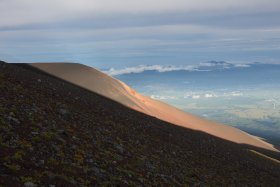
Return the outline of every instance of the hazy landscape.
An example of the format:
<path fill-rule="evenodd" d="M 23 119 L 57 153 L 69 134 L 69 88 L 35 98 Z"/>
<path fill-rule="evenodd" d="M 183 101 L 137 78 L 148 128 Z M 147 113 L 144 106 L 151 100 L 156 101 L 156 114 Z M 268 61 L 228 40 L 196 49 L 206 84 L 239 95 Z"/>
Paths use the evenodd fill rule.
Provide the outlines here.
<path fill-rule="evenodd" d="M 112 69 L 107 72 L 122 80 L 140 92 L 151 97 L 171 104 L 187 112 L 190 112 L 221 123 L 235 126 L 252 134 L 263 137 L 275 143 L 279 146 L 280 138 L 280 84 L 278 80 L 280 80 L 280 64 L 270 64 L 254 63 L 236 66 L 229 63 L 212 61 L 198 66 L 180 67 L 165 66 L 159 67 L 153 66 L 129 68 L 121 70 L 114 70 Z"/>

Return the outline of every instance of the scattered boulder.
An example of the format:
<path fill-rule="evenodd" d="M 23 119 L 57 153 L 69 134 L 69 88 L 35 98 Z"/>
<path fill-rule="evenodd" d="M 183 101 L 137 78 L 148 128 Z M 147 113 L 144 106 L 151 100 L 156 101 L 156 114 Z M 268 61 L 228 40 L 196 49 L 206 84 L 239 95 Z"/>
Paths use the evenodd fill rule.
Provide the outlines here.
<path fill-rule="evenodd" d="M 59 111 L 60 114 L 63 115 L 67 115 L 69 113 L 66 109 L 60 108 Z"/>
<path fill-rule="evenodd" d="M 35 131 L 31 132 L 32 135 L 39 135 L 39 132 L 33 132 Z"/>
<path fill-rule="evenodd" d="M 65 130 L 61 129 L 60 128 L 57 132 L 62 135 L 67 136 L 68 136 L 68 134 Z"/>
<path fill-rule="evenodd" d="M 97 167 L 93 167 L 92 169 L 96 176 L 100 177 L 101 178 L 102 178 L 106 175 L 103 175 L 107 172 L 106 171 Z"/>
<path fill-rule="evenodd" d="M 42 166 L 43 164 L 44 166 L 45 162 L 44 160 L 40 160 L 39 162 Z"/>
<path fill-rule="evenodd" d="M 7 117 L 8 120 L 15 124 L 20 124 L 20 122 L 17 118 L 10 115 L 10 116 Z"/>
<path fill-rule="evenodd" d="M 116 149 L 121 153 L 123 154 L 125 150 L 124 150 L 123 146 L 118 144 L 114 144 L 115 149 Z"/>
<path fill-rule="evenodd" d="M 37 185 L 32 182 L 25 182 L 24 185 L 24 187 L 36 187 Z"/>

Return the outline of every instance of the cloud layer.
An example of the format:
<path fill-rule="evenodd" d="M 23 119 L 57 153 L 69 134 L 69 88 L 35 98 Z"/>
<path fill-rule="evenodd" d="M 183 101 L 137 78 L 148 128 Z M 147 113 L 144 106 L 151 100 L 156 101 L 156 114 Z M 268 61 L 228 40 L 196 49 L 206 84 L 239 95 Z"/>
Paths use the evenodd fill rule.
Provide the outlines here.
<path fill-rule="evenodd" d="M 280 14 L 280 0 L 274 0 L 195 0 L 144 0 L 140 1 L 124 0 L 51 0 L 46 1 L 40 0 L 1 0 L 0 5 L 0 58 L 12 62 L 57 61 L 71 61 L 83 63 L 100 68 L 132 66 L 143 64 L 170 64 L 183 65 L 207 61 L 212 59 L 243 62 L 258 61 L 274 62 L 280 60 L 280 24 L 279 20 Z"/>
<path fill-rule="evenodd" d="M 156 95 L 158 94 L 152 94 L 150 97 L 154 99 L 161 100 L 173 100 L 190 99 L 195 100 L 204 99 L 208 99 L 223 98 L 227 98 L 240 97 L 244 95 L 243 93 L 239 91 L 223 92 L 203 91 L 199 91 L 201 92 L 185 92 L 183 95 L 177 94 L 181 92 L 174 93 L 170 95 L 166 94 Z M 174 96 L 175 94 L 176 96 Z"/>
<path fill-rule="evenodd" d="M 97 18 L 107 17 L 111 15 L 125 15 L 140 16 L 152 14 L 165 14 L 174 15 L 174 13 L 182 12 L 187 13 L 190 15 L 213 13 L 217 12 L 229 15 L 233 13 L 251 13 L 274 12 L 279 12 L 280 2 L 277 0 L 249 0 L 245 1 L 241 0 L 214 0 L 210 1 L 206 0 L 144 0 L 140 1 L 122 0 L 78 0 L 80 1 L 72 0 L 50 0 L 46 1 L 42 0 L 10 0 L 8 1 L 0 1 L 0 26 L 14 26 L 28 24 L 36 24 L 74 20 L 78 17 L 82 19 L 99 17 Z"/>
<path fill-rule="evenodd" d="M 183 70 L 187 70 L 189 71 L 194 70 L 192 66 L 180 67 L 174 66 L 170 66 L 154 65 L 148 66 L 144 65 L 140 65 L 140 66 L 124 68 L 125 69 L 116 69 L 112 68 L 104 72 L 112 76 L 119 75 L 134 73 L 141 73 L 145 71 L 150 71 L 165 72 L 176 71 Z"/>
<path fill-rule="evenodd" d="M 145 71 L 154 71 L 161 72 L 182 71 L 210 71 L 220 69 L 239 68 L 243 68 L 250 67 L 250 64 L 234 64 L 221 61 L 222 62 L 211 61 L 209 62 L 201 63 L 197 65 L 180 66 L 168 65 L 169 66 L 161 65 L 141 65 L 134 67 L 129 67 L 121 69 L 110 68 L 109 70 L 105 71 L 104 72 L 112 76 L 122 75 L 126 74 L 137 73 L 141 73 Z"/>

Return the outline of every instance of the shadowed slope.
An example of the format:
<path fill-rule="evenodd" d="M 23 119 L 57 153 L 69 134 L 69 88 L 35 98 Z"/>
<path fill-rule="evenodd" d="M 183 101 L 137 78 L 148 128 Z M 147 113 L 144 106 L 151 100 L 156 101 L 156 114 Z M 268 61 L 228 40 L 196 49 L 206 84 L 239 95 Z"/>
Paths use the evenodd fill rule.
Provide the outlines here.
<path fill-rule="evenodd" d="M 21 66 L 10 64 L 4 64 L 0 62 L 0 151 L 0 185 L 7 186 L 23 186 L 24 183 L 31 182 L 40 186 L 91 186 L 99 185 L 144 186 L 180 186 L 184 185 L 199 186 L 279 186 L 280 168 L 279 164 L 256 154 L 249 150 L 255 150 L 273 155 L 279 159 L 279 153 L 232 143 L 205 133 L 176 126 L 135 111 L 106 98 L 33 69 L 27 66 Z"/>
<path fill-rule="evenodd" d="M 220 124 L 212 121 L 206 120 L 182 111 L 174 107 L 164 103 L 139 94 L 122 82 L 107 75 L 93 68 L 84 65 L 72 63 L 34 63 L 30 65 L 55 76 L 99 94 L 114 100 L 124 105 L 149 115 L 156 117 L 160 119 L 177 125 L 196 130 L 199 130 L 224 139 L 243 144 L 247 144 L 275 151 L 277 150 L 270 144 L 260 139 L 233 127 Z"/>

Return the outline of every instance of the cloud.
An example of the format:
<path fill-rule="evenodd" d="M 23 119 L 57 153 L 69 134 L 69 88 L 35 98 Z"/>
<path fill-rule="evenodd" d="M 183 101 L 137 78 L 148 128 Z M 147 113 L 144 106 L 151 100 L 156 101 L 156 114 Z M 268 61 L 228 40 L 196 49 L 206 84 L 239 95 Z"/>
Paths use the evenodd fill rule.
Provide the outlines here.
<path fill-rule="evenodd" d="M 272 103 L 273 107 L 273 109 L 279 108 L 278 107 L 279 104 L 280 106 L 280 100 L 274 99 L 276 98 L 270 98 L 272 99 L 268 99 L 264 101 Z"/>
<path fill-rule="evenodd" d="M 144 0 L 140 1 L 122 0 L 114 1 L 116 0 L 93 0 L 95 1 L 87 0 L 82 0 L 81 3 L 76 3 L 78 6 L 82 4 L 85 6 L 91 6 L 95 10 L 102 12 L 136 12 L 138 13 L 143 12 L 147 13 L 148 12 L 161 12 L 176 11 L 180 10 L 187 11 L 192 11 L 223 10 L 227 10 L 233 8 L 238 8 L 245 9 L 245 6 L 247 10 L 254 9 L 262 7 L 264 11 L 265 10 L 277 10 L 278 8 L 272 6 L 279 5 L 279 1 L 275 0 L 249 0 L 245 1 L 239 0 L 213 0 L 210 2 L 206 0 L 195 0 L 197 1 L 189 0 Z"/>
<path fill-rule="evenodd" d="M 235 67 L 250 67 L 250 65 L 248 64 L 235 64 Z"/>
<path fill-rule="evenodd" d="M 156 95 L 153 95 L 149 96 L 153 99 L 162 100 L 168 100 L 173 99 L 171 100 L 178 99 L 174 96 L 170 96 Z"/>
<path fill-rule="evenodd" d="M 243 96 L 243 93 L 239 91 L 235 91 L 222 93 L 210 91 L 206 92 L 188 92 L 184 93 L 183 98 L 186 99 L 199 99 L 206 98 L 204 99 L 218 98 L 222 98 L 220 97 L 226 98 L 235 97 L 239 97 Z"/>
<path fill-rule="evenodd" d="M 112 20 L 114 17 L 126 19 L 130 17 L 139 24 L 144 17 L 146 23 L 152 17 L 156 19 L 158 23 L 162 22 L 165 18 L 170 21 L 179 20 L 181 16 L 181 21 L 189 17 L 200 19 L 208 20 L 209 16 L 205 18 L 204 15 L 215 15 L 230 16 L 234 14 L 260 14 L 269 12 L 279 12 L 280 8 L 280 4 L 279 0 L 224 0 L 214 0 L 210 1 L 206 0 L 143 0 L 139 1 L 125 0 L 58 0 L 9 0 L 0 2 L 0 27 L 8 27 L 38 24 L 50 24 L 64 22 L 71 22 L 76 24 L 85 20 L 91 25 L 90 19 L 95 21 L 101 20 L 101 24 L 105 25 L 104 21 Z M 158 19 L 158 15 L 160 15 L 160 19 Z M 122 20 L 118 20 L 119 24 Z M 232 24 L 235 24 L 233 19 Z"/>
<path fill-rule="evenodd" d="M 192 99 L 199 99 L 200 97 L 200 95 L 194 95 L 193 94 Z"/>
<path fill-rule="evenodd" d="M 112 68 L 104 72 L 112 76 L 127 74 L 136 73 L 141 73 L 145 71 L 149 71 L 166 72 L 174 71 L 185 70 L 189 70 L 189 71 L 193 70 L 193 67 L 191 66 L 182 67 L 172 66 L 154 65 L 148 66 L 144 65 L 140 65 L 135 67 L 130 67 L 122 69 L 116 69 Z"/>
<path fill-rule="evenodd" d="M 134 67 L 129 67 L 121 69 L 110 68 L 109 70 L 105 71 L 104 72 L 112 76 L 122 75 L 126 74 L 137 73 L 141 73 L 145 71 L 156 71 L 161 73 L 165 72 L 178 71 L 210 71 L 220 69 L 225 69 L 238 67 L 241 68 L 250 67 L 250 65 L 248 64 L 233 64 L 221 61 L 219 62 L 214 61 L 210 61 L 210 62 L 201 63 L 197 65 L 180 66 L 168 65 L 170 66 L 158 65 L 141 65 Z"/>
<path fill-rule="evenodd" d="M 197 63 L 214 59 L 223 59 L 231 61 L 255 61 L 268 60 L 275 61 L 279 60 L 280 0 L 195 0 L 144 0 L 140 1 L 130 0 L 57 0 L 0 0 L 0 55 L 4 60 L 17 62 L 22 61 L 73 61 L 101 68 L 130 66 L 132 62 L 137 65 L 142 64 L 184 64 Z"/>
<path fill-rule="evenodd" d="M 216 96 L 218 95 L 207 93 L 203 95 L 205 96 L 203 97 L 207 98 L 218 97 Z"/>
<path fill-rule="evenodd" d="M 225 93 L 221 96 L 226 97 L 234 97 L 243 96 L 243 93 L 242 93 L 238 91 L 234 91 L 234 92 Z"/>
<path fill-rule="evenodd" d="M 183 97 L 185 99 L 193 99 L 208 98 L 212 98 L 217 97 L 219 96 L 213 93 L 204 93 L 206 94 L 200 93 L 201 94 L 197 93 L 192 93 L 192 92 L 190 93 L 185 93 Z"/>

